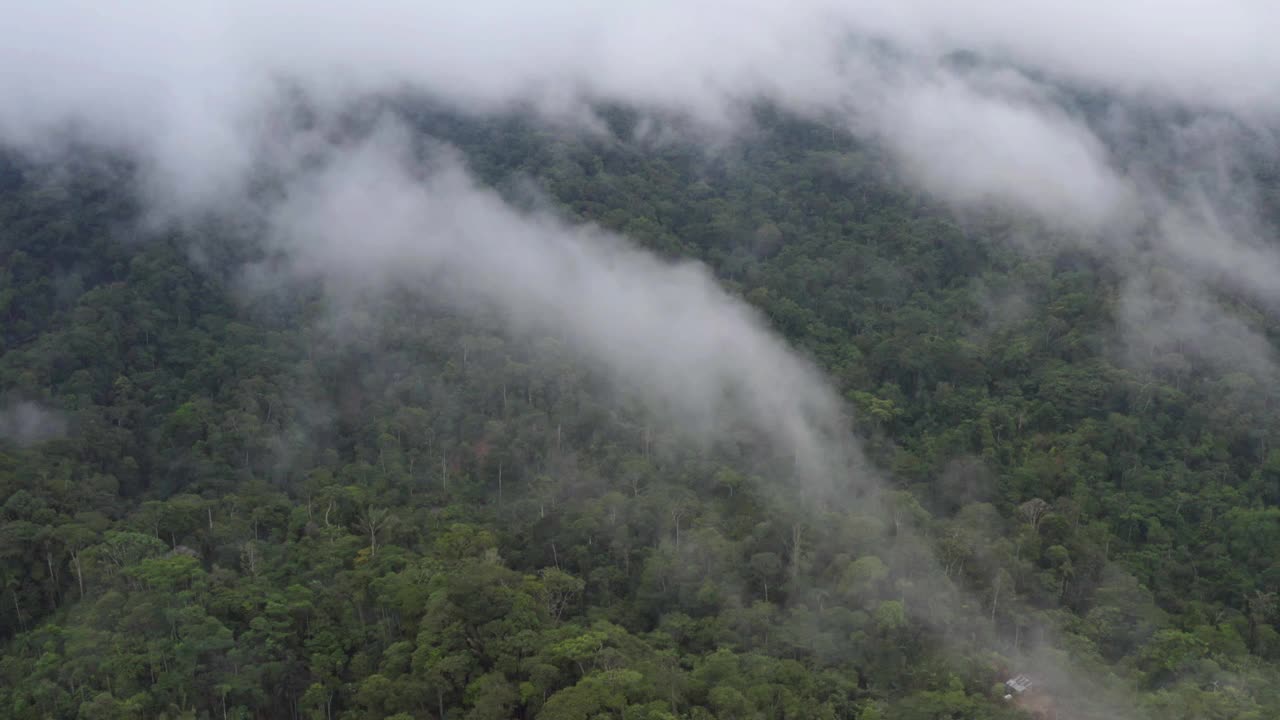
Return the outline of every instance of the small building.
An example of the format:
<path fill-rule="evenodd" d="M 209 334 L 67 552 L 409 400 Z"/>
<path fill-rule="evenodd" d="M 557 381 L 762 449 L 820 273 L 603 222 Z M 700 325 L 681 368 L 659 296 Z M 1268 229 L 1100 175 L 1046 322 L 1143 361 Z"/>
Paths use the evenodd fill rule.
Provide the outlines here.
<path fill-rule="evenodd" d="M 1064 716 L 1060 714 L 1054 703 L 1053 698 L 1044 687 L 1036 686 L 1032 679 L 1024 674 L 1018 674 L 1004 683 L 1007 693 L 1003 699 L 1012 703 L 1036 720 L 1065 720 Z"/>
<path fill-rule="evenodd" d="M 1033 683 L 1031 679 L 1024 674 L 1019 674 L 1005 682 L 1005 686 L 1008 692 L 1003 699 L 1009 700 L 1016 696 L 1021 695 L 1029 690 L 1033 687 Z"/>

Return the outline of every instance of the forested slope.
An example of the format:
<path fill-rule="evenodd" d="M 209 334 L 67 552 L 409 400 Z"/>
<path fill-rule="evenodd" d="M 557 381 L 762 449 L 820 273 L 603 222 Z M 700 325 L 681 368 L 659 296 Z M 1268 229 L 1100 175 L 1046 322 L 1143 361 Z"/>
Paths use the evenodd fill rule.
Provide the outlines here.
<path fill-rule="evenodd" d="M 680 428 L 656 423 L 551 335 L 511 335 L 500 322 L 396 292 L 335 314 L 325 293 L 305 287 L 265 295 L 244 293 L 241 270 L 266 251 L 216 225 L 163 233 L 140 229 L 129 167 L 102 161 L 54 172 L 11 157 L 0 172 L 0 391 L 12 428 L 0 442 L 0 641 L 0 714 L 6 717 L 157 718 L 997 718 L 1022 716 L 1001 688 L 1016 656 L 1055 645 L 1096 681 L 1162 718 L 1263 718 L 1279 716 L 1280 464 L 1276 385 L 1265 363 L 1208 362 L 1180 343 L 1128 333 L 1117 316 L 1124 280 L 1106 259 L 1024 219 L 997 213 L 962 218 L 898 184 L 878 153 L 829 128 L 762 111 L 752 141 L 713 151 L 678 143 L 653 146 L 624 141 L 633 119 L 618 111 L 608 138 L 553 132 L 512 117 L 482 120 L 420 110 L 408 112 L 416 129 L 456 146 L 479 176 L 512 197 L 615 230 L 668 257 L 697 258 L 828 373 L 848 403 L 869 454 L 890 484 L 887 515 L 855 498 L 814 511 L 788 489 L 786 473 L 741 451 L 686 442 Z M 968 599 L 968 608 L 918 602 L 933 556 Z M 1237 321 L 1274 337 L 1274 321 L 1242 297 L 1220 297 Z M 1087 698 L 1059 698 L 1070 717 L 1111 717 Z M 964 637 L 972 617 L 994 622 L 995 646 Z"/>

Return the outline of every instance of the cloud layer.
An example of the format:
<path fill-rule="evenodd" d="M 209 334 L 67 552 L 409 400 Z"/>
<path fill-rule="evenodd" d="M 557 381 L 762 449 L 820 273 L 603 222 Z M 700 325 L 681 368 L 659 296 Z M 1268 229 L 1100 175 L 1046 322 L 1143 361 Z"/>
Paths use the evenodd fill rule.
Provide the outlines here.
<path fill-rule="evenodd" d="M 1140 3 L 905 0 L 802 0 L 796 3 L 662 0 L 636 5 L 570 0 L 538 2 L 421 3 L 397 0 L 361 4 L 288 0 L 131 4 L 108 11 L 83 0 L 53 0 L 15 10 L 0 62 L 15 70 L 0 78 L 0 136 L 34 145 L 48 142 L 50 129 L 74 125 L 94 138 L 141 152 L 167 180 L 179 179 L 185 196 L 222 192 L 260 158 L 277 84 L 289 82 L 335 104 L 359 95 L 412 88 L 461 107 L 484 112 L 528 103 L 551 115 L 582 116 L 584 101 L 610 100 L 687 115 L 707 125 L 729 129 L 741 122 L 740 104 L 763 96 L 799 112 L 836 114 L 863 132 L 884 138 L 928 188 L 960 200 L 1004 194 L 1038 212 L 1104 220 L 1124 185 L 1091 128 L 1056 102 L 1040 77 L 1063 79 L 1084 87 L 1226 113 L 1263 125 L 1276 118 L 1280 52 L 1264 30 L 1280 26 L 1280 9 L 1265 0 L 1179 0 L 1148 9 Z M 960 50 L 1005 63 L 1003 71 L 962 71 L 944 60 Z"/>
<path fill-rule="evenodd" d="M 745 104 L 761 99 L 847 127 L 897 156 L 902 175 L 949 204 L 1004 207 L 1128 252 L 1139 229 L 1153 227 L 1157 251 L 1205 274 L 1236 279 L 1269 298 L 1276 291 L 1265 277 L 1278 260 L 1260 248 L 1250 207 L 1226 207 L 1221 198 L 1238 194 L 1241 178 L 1215 178 L 1217 193 L 1188 197 L 1196 188 L 1169 189 L 1160 179 L 1172 168 L 1203 180 L 1222 170 L 1243 143 L 1276 151 L 1280 107 L 1280 50 L 1265 30 L 1280 26 L 1280 7 L 1265 0 L 1177 0 L 1149 8 L 1143 3 L 987 0 L 801 0 L 796 3 L 662 0 L 634 5 L 589 1 L 422 3 L 403 0 L 363 3 L 286 0 L 130 4 L 107 11 L 85 0 L 53 0 L 14 10 L 0 62 L 11 71 L 0 77 L 0 142 L 52 153 L 69 134 L 130 152 L 143 162 L 157 206 L 176 214 L 237 202 L 253 172 L 290 161 L 295 139 L 280 114 L 282 88 L 303 93 L 319 112 L 342 110 L 359 98 L 410 90 L 471 113 L 530 107 L 550 118 L 592 127 L 591 102 L 619 102 L 688 120 L 701 128 L 731 134 L 746 123 Z M 1152 157 L 1146 139 L 1150 120 L 1133 109 L 1156 108 L 1165 126 L 1179 113 L 1193 118 Z"/>

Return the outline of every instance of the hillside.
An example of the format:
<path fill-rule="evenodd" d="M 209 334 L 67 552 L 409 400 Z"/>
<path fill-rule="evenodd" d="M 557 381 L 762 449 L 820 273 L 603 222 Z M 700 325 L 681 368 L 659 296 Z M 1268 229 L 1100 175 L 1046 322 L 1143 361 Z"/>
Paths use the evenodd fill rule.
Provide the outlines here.
<path fill-rule="evenodd" d="M 876 482 L 840 477 L 821 489 L 804 483 L 795 458 L 762 442 L 749 423 L 709 442 L 645 403 L 646 386 L 620 387 L 607 368 L 583 358 L 568 330 L 509 324 L 500 309 L 460 305 L 409 284 L 337 296 L 322 278 L 246 290 L 278 259 L 256 226 L 211 222 L 158 229 L 142 221 L 133 165 L 95 154 L 56 169 L 10 154 L 0 171 L 0 580 L 0 715 L 16 718 L 808 718 L 1025 718 L 1001 683 L 1020 671 L 1037 678 L 1063 717 L 1262 718 L 1280 716 L 1280 564 L 1280 387 L 1239 331 L 1275 338 L 1276 324 L 1265 303 L 1244 292 L 1215 292 L 1195 331 L 1224 355 L 1175 334 L 1143 333 L 1177 289 L 1177 267 L 1143 266 L 1153 310 L 1134 323 L 1131 271 L 1117 266 L 1107 248 L 1085 246 L 1030 218 L 1003 211 L 961 214 L 897 179 L 883 153 L 845 132 L 764 108 L 749 141 L 711 152 L 695 143 L 633 141 L 635 117 L 617 109 L 605 136 L 550 129 L 514 114 L 482 118 L 417 107 L 399 112 L 413 132 L 453 146 L 474 175 L 515 204 L 620 233 L 666 259 L 695 259 L 831 379 Z M 1262 195 L 1280 200 L 1272 179 L 1259 172 Z M 653 355 L 680 351 L 679 335 Z"/>

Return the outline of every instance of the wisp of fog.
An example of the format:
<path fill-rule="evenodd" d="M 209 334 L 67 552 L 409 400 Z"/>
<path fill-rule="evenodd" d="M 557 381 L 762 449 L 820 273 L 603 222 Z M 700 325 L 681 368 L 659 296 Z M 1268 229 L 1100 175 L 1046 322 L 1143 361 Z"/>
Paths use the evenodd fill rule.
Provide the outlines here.
<path fill-rule="evenodd" d="M 701 264 L 664 262 L 616 236 L 593 228 L 569 226 L 550 213 L 518 211 L 492 190 L 479 187 L 454 153 L 437 149 L 421 168 L 407 129 L 393 121 L 384 121 L 370 134 L 336 151 L 323 168 L 292 183 L 288 197 L 270 211 L 271 234 L 292 262 L 286 270 L 292 277 L 321 280 L 335 298 L 349 298 L 391 287 L 408 287 L 464 309 L 496 311 L 517 332 L 532 331 L 562 337 L 582 356 L 694 437 L 712 437 L 728 425 L 727 418 L 743 419 L 794 458 L 808 482 L 821 483 L 854 471 L 860 459 L 848 441 L 840 405 L 815 368 L 786 347 L 748 305 L 728 295 Z"/>
<path fill-rule="evenodd" d="M 30 401 L 15 401 L 0 408 L 0 441 L 10 441 L 20 446 L 24 446 L 42 442 L 61 436 L 66 430 L 66 420 L 60 413 Z"/>

